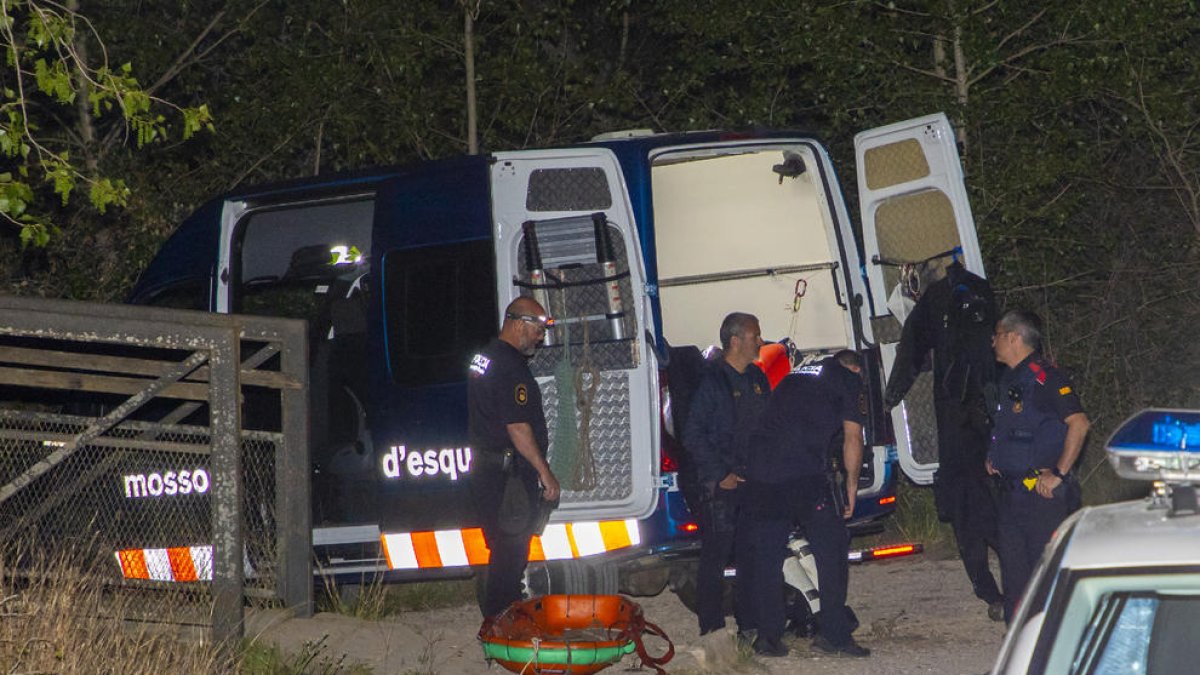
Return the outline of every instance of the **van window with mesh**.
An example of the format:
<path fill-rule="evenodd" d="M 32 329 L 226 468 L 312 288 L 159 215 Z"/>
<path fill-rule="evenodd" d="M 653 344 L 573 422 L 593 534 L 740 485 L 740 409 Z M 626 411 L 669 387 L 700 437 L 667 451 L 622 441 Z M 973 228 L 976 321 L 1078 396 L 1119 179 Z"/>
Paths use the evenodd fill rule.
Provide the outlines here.
<path fill-rule="evenodd" d="M 392 379 L 408 387 L 464 380 L 470 357 L 496 333 L 498 324 L 495 272 L 492 243 L 488 241 L 476 241 L 404 251 L 391 251 L 384 255 L 383 300 L 385 310 L 386 336 Z"/>

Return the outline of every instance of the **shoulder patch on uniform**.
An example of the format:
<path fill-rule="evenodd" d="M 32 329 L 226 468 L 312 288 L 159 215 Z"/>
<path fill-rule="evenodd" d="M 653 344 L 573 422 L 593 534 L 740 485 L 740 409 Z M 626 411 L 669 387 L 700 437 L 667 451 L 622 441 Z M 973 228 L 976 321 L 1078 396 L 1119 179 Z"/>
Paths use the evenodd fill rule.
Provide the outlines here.
<path fill-rule="evenodd" d="M 528 393 L 527 386 L 523 383 L 521 383 L 516 385 L 514 393 L 515 402 L 519 405 L 525 405 L 528 401 Z"/>
<path fill-rule="evenodd" d="M 1072 388 L 1069 386 L 1065 386 L 1059 389 L 1059 394 L 1064 396 L 1068 395 L 1072 393 Z"/>
<path fill-rule="evenodd" d="M 1038 384 L 1044 385 L 1046 383 L 1047 375 L 1045 370 L 1041 365 L 1034 361 L 1030 361 L 1028 364 L 1029 369 L 1035 374 L 1035 378 Z"/>
<path fill-rule="evenodd" d="M 490 366 L 491 360 L 482 354 L 476 354 L 472 357 L 469 369 L 474 374 L 481 376 L 485 374 Z"/>
<path fill-rule="evenodd" d="M 803 375 L 816 376 L 821 374 L 823 370 L 823 366 L 819 364 L 809 364 L 796 368 L 792 373 Z"/>

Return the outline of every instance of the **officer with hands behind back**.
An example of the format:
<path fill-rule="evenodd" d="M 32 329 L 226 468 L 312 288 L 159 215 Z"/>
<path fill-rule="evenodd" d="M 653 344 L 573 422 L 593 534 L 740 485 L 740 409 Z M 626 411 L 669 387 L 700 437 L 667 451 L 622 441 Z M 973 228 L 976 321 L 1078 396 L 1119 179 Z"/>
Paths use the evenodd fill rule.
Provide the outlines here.
<path fill-rule="evenodd" d="M 1008 622 L 1044 548 L 1055 530 L 1070 513 L 1077 484 L 1071 471 L 1078 458 L 1090 424 L 1070 381 L 1041 355 L 1042 321 L 1034 312 L 1009 311 L 997 323 L 993 341 L 996 360 L 1007 367 L 998 381 L 992 442 L 986 463 L 987 473 L 999 477 L 1002 487 L 998 511 L 1001 573 L 1005 600 L 1004 619 Z"/>
<path fill-rule="evenodd" d="M 763 655 L 784 656 L 788 650 L 780 642 L 785 626 L 782 567 L 788 538 L 796 521 L 802 526 L 814 556 L 818 572 L 820 605 L 817 634 L 812 647 L 821 652 L 863 657 L 871 653 L 852 638 L 853 621 L 847 604 L 849 533 L 844 521 L 853 514 L 864 447 L 863 427 L 866 414 L 860 356 L 854 351 L 844 350 L 829 358 L 796 368 L 775 387 L 754 440 L 756 451 L 749 460 L 744 507 L 752 536 L 760 545 L 752 577 L 754 603 L 760 615 L 755 651 Z M 830 444 L 841 431 L 844 435 L 841 448 L 846 490 L 844 508 L 838 509 L 839 501 L 827 476 Z"/>
<path fill-rule="evenodd" d="M 542 506 L 538 501 L 557 502 L 561 489 L 546 460 L 548 434 L 540 390 L 526 362 L 534 354 L 552 321 L 538 302 L 523 295 L 507 306 L 500 334 L 472 359 L 469 369 L 468 391 L 469 439 L 475 451 L 474 466 L 468 481 L 490 554 L 481 610 L 485 620 L 495 617 L 512 603 L 522 599 L 521 582 L 527 562 L 530 543 Z"/>
<path fill-rule="evenodd" d="M 683 439 L 694 462 L 702 495 L 700 513 L 701 554 L 697 574 L 697 611 L 701 635 L 724 628 L 723 592 L 724 572 L 738 541 L 739 585 L 735 613 L 740 638 L 744 639 L 757 627 L 745 599 L 741 570 L 751 555 L 736 530 L 745 462 L 750 449 L 750 439 L 770 393 L 770 385 L 763 371 L 753 364 L 763 343 L 759 322 L 754 315 L 735 312 L 725 316 L 720 328 L 722 356 L 707 369 L 695 395 L 685 424 Z"/>

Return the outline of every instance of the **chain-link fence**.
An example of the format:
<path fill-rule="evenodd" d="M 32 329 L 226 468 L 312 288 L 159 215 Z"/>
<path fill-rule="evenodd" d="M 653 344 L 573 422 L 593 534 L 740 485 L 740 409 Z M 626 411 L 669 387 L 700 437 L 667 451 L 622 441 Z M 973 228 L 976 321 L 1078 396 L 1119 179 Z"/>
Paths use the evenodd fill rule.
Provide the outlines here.
<path fill-rule="evenodd" d="M 82 580 L 137 595 L 138 601 L 118 604 L 148 619 L 210 624 L 215 641 L 240 637 L 244 600 L 287 606 L 304 615 L 311 611 L 310 524 L 308 496 L 307 405 L 304 324 L 298 321 L 0 297 L 0 457 L 0 539 L 9 558 L 30 561 L 30 570 L 43 561 L 66 561 Z"/>

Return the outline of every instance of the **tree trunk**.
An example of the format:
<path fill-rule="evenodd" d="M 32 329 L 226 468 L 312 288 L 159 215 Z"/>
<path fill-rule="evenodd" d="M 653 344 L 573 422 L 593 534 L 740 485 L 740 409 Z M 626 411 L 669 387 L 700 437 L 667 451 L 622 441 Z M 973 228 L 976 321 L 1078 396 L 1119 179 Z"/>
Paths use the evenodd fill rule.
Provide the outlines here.
<path fill-rule="evenodd" d="M 85 173 L 92 176 L 96 174 L 98 163 L 95 151 L 96 147 L 96 133 L 91 113 L 89 100 L 90 86 L 84 71 L 88 63 L 88 47 L 84 31 L 76 31 L 73 47 L 78 62 L 74 74 L 76 91 L 77 129 L 81 142 Z M 67 10 L 73 15 L 78 14 L 79 0 L 68 0 Z"/>
<path fill-rule="evenodd" d="M 959 24 L 954 27 L 953 49 L 955 72 L 955 89 L 958 106 L 955 123 L 960 147 L 960 154 L 964 162 L 969 155 L 968 135 L 965 122 L 963 118 L 969 99 L 969 75 L 962 43 L 962 28 Z"/>
<path fill-rule="evenodd" d="M 480 6 L 478 2 L 473 3 L 468 1 L 463 3 L 464 15 L 464 56 L 466 76 L 467 137 L 468 145 L 468 154 L 478 154 L 477 109 L 476 94 L 474 45 L 474 26 L 475 14 Z"/>

